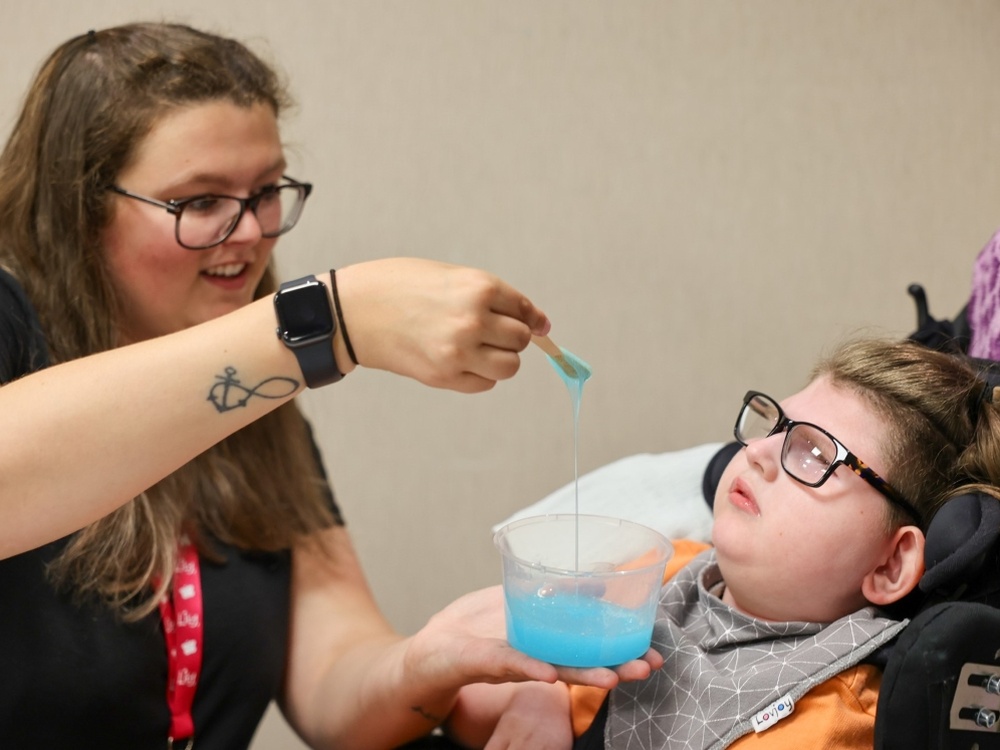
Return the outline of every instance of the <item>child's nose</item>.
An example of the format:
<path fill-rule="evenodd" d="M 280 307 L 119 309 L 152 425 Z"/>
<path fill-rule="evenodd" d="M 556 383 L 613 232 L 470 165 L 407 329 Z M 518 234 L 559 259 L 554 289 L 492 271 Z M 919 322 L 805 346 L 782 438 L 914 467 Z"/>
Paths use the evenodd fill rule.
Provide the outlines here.
<path fill-rule="evenodd" d="M 765 479 L 770 480 L 774 479 L 781 470 L 781 454 L 785 433 L 781 432 L 767 437 L 750 441 L 745 447 L 748 463 L 762 471 Z"/>

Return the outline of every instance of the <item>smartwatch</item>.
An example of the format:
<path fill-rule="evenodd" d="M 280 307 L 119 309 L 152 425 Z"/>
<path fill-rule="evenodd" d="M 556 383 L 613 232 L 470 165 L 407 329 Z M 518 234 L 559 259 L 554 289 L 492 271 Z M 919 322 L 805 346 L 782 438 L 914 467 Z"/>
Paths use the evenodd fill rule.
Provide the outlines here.
<path fill-rule="evenodd" d="M 274 298 L 274 307 L 278 324 L 277 334 L 282 343 L 292 351 L 298 362 L 307 386 L 315 388 L 339 381 L 343 376 L 337 365 L 332 345 L 336 324 L 326 285 L 312 275 L 281 284 Z"/>

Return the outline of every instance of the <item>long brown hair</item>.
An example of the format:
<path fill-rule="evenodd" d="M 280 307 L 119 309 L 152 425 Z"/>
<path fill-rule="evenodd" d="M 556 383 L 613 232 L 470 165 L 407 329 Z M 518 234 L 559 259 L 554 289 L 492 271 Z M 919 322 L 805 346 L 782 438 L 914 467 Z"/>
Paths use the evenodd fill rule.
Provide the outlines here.
<path fill-rule="evenodd" d="M 30 88 L 17 123 L 0 158 L 0 262 L 21 282 L 38 313 L 53 362 L 61 362 L 119 346 L 121 306 L 118 294 L 106 267 L 99 236 L 110 219 L 109 185 L 113 184 L 159 117 L 179 106 L 222 100 L 246 107 L 261 103 L 271 107 L 277 118 L 290 101 L 274 70 L 241 43 L 176 24 L 133 24 L 80 35 L 63 44 L 45 61 Z M 245 549 L 278 550 L 334 520 L 304 419 L 293 402 L 267 415 L 201 455 L 118 510 L 74 535 L 50 569 L 56 581 L 83 594 L 98 594 L 129 619 L 137 619 L 156 609 L 151 582 L 160 580 L 160 594 L 169 585 L 180 530 L 192 532 L 205 554 L 212 554 L 208 536 Z M 255 296 L 273 293 L 276 287 L 274 270 L 268 267 Z M 141 405 L 123 405 L 123 418 L 141 418 Z"/>
<path fill-rule="evenodd" d="M 977 364 L 967 357 L 934 351 L 911 341 L 861 340 L 845 344 L 816 367 L 813 376 L 826 375 L 836 384 L 860 394 L 887 423 L 882 450 L 888 466 L 885 478 L 918 508 L 924 528 L 943 503 L 958 492 L 977 490 L 997 495 L 1000 484 L 1000 412 L 992 399 L 992 390 L 980 376 Z M 911 522 L 903 510 L 886 503 L 892 510 L 887 522 L 892 526 Z"/>

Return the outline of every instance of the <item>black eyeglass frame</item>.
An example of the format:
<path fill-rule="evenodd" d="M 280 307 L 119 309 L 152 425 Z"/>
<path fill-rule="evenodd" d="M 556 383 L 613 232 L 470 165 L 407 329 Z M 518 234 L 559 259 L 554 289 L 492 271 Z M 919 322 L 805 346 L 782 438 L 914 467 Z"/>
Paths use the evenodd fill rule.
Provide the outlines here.
<path fill-rule="evenodd" d="M 221 244 L 229 238 L 238 226 L 248 208 L 255 213 L 258 204 L 265 196 L 272 195 L 285 188 L 295 188 L 301 191 L 300 207 L 292 222 L 275 232 L 262 232 L 264 238 L 274 238 L 290 231 L 298 222 L 301 215 L 301 211 L 313 188 L 313 184 L 299 181 L 284 174 L 282 179 L 287 181 L 283 184 L 265 188 L 256 193 L 245 198 L 223 194 L 207 193 L 180 200 L 163 201 L 129 191 L 117 185 L 109 185 L 107 189 L 120 195 L 162 208 L 175 217 L 175 239 L 180 246 L 189 250 L 204 250 Z M 180 222 L 182 213 L 186 206 L 208 198 L 222 198 L 239 202 L 240 210 L 232 224 L 222 237 L 210 244 L 194 246 L 184 243 L 180 237 Z"/>
<path fill-rule="evenodd" d="M 891 502 L 905 511 L 922 527 L 921 516 L 914 505 L 904 497 L 887 481 L 849 450 L 845 445 L 826 430 L 813 423 L 792 420 L 787 417 L 776 400 L 762 392 L 751 390 L 746 393 L 734 427 L 734 436 L 741 445 L 747 446 L 749 442 L 741 437 L 740 427 L 745 411 L 749 408 L 750 402 L 756 398 L 765 399 L 774 409 L 777 415 L 777 420 L 765 437 L 755 439 L 763 439 L 785 431 L 781 454 L 781 465 L 786 474 L 803 485 L 815 488 L 823 485 L 840 465 L 845 465 Z M 809 482 L 797 476 L 785 466 L 789 438 L 793 428 L 799 425 L 809 427 L 821 433 L 831 440 L 837 450 L 836 458 L 828 464 L 821 477 L 816 482 Z"/>

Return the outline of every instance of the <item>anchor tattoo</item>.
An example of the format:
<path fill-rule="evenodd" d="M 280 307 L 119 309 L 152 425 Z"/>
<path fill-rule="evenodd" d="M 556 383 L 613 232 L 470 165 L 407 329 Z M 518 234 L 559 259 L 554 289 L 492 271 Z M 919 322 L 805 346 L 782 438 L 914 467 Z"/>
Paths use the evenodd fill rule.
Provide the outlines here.
<path fill-rule="evenodd" d="M 245 407 L 250 398 L 256 396 L 267 399 L 280 399 L 288 396 L 295 392 L 299 385 L 297 381 L 290 378 L 278 376 L 265 379 L 255 386 L 249 387 L 242 384 L 236 374 L 236 369 L 232 367 L 226 367 L 225 374 L 216 376 L 217 382 L 211 387 L 207 400 L 213 404 L 220 414 L 235 409 Z"/>

